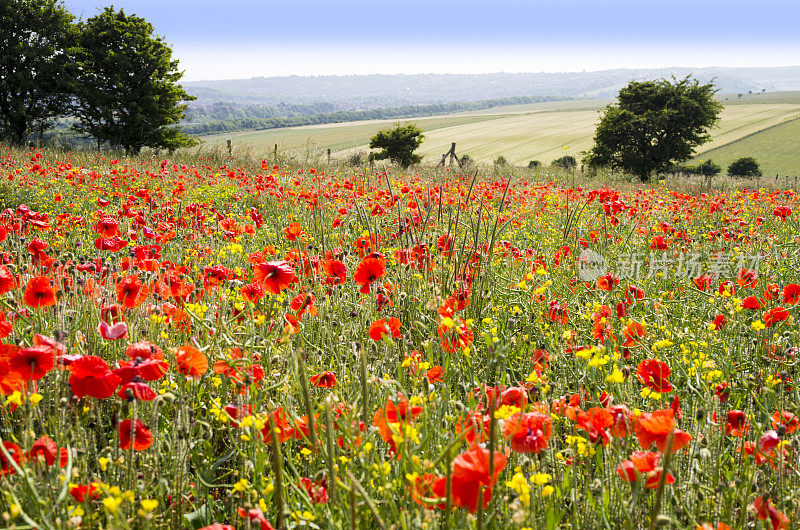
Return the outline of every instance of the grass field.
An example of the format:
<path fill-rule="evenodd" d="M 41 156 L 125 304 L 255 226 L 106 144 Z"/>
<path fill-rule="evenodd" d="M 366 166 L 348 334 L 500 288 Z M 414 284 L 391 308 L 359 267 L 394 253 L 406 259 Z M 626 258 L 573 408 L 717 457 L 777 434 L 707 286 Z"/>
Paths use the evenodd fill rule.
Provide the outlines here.
<path fill-rule="evenodd" d="M 425 133 L 426 138 L 420 149 L 427 162 L 435 162 L 456 141 L 458 155 L 466 154 L 480 162 L 490 162 L 502 155 L 512 164 L 524 164 L 533 159 L 546 163 L 566 154 L 580 157 L 580 152 L 590 149 L 600 110 L 610 101 L 606 100 L 574 100 L 503 107 L 453 115 L 407 120 L 416 122 Z M 730 96 L 722 115 L 719 125 L 711 131 L 712 139 L 697 155 L 701 160 L 707 152 L 724 153 L 725 160 L 756 153 L 749 151 L 751 145 L 759 145 L 758 159 L 767 171 L 790 173 L 800 166 L 800 157 L 794 157 L 791 147 L 786 146 L 796 128 L 776 129 L 777 126 L 800 116 L 800 92 Z M 210 144 L 223 144 L 229 138 L 238 146 L 248 145 L 257 151 L 270 152 L 277 143 L 281 152 L 292 152 L 305 159 L 311 159 L 328 148 L 341 157 L 351 153 L 368 151 L 369 138 L 379 130 L 393 124 L 394 120 L 372 121 L 256 131 L 210 136 L 203 139 Z M 741 141 L 757 135 L 757 139 Z M 773 132 L 782 134 L 773 139 Z"/>
<path fill-rule="evenodd" d="M 752 156 L 758 161 L 762 171 L 766 175 L 798 175 L 800 167 L 800 152 L 798 152 L 798 139 L 800 139 L 800 120 L 793 120 L 762 131 L 700 154 L 694 161 L 694 164 L 703 159 L 712 159 L 724 169 L 733 161 L 742 156 Z"/>

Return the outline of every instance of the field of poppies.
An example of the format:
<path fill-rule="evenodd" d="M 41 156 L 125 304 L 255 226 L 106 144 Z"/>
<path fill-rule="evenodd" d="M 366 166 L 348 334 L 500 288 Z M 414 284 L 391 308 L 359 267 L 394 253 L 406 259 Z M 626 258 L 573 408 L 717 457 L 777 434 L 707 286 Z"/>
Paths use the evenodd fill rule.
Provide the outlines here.
<path fill-rule="evenodd" d="M 0 394 L 0 525 L 11 528 L 662 528 L 794 528 L 800 520 L 800 402 L 794 381 L 800 350 L 797 321 L 800 299 L 798 199 L 793 191 L 754 189 L 698 192 L 665 183 L 637 189 L 626 183 L 564 187 L 545 171 L 528 177 L 481 174 L 326 171 L 282 164 L 111 158 L 0 147 Z"/>

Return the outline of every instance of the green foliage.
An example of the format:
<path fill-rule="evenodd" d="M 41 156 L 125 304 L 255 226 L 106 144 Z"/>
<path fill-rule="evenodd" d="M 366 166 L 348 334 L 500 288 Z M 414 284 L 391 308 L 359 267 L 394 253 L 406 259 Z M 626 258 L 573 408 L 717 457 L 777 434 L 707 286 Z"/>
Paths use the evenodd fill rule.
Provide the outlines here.
<path fill-rule="evenodd" d="M 530 160 L 528 164 L 528 168 L 531 169 L 541 167 L 541 162 L 537 160 Z"/>
<path fill-rule="evenodd" d="M 493 162 L 495 166 L 499 166 L 500 167 L 505 166 L 508 164 L 507 160 L 503 155 L 499 155 Z"/>
<path fill-rule="evenodd" d="M 76 130 L 90 134 L 100 141 L 122 147 L 129 153 L 136 153 L 143 147 L 175 149 L 197 143 L 174 126 L 183 118 L 186 106 L 180 102 L 194 99 L 178 83 L 183 73 L 177 70 L 178 61 L 171 58 L 171 49 L 158 37 L 153 37 L 153 26 L 142 18 L 106 7 L 102 13 L 87 20 L 82 27 L 77 62 L 79 69 L 76 86 Z"/>
<path fill-rule="evenodd" d="M 757 177 L 762 175 L 757 161 L 752 157 L 741 157 L 730 164 L 727 171 L 729 176 L 744 177 Z"/>
<path fill-rule="evenodd" d="M 421 130 L 413 123 L 406 124 L 396 124 L 394 128 L 381 130 L 372 138 L 369 145 L 370 149 L 382 149 L 378 153 L 370 153 L 370 160 L 382 160 L 387 158 L 405 168 L 422 160 L 421 156 L 412 152 L 420 146 L 424 137 Z"/>
<path fill-rule="evenodd" d="M 553 161 L 552 164 L 554 166 L 560 167 L 566 170 L 571 170 L 577 167 L 577 161 L 575 157 L 571 155 L 566 155 Z"/>
<path fill-rule="evenodd" d="M 714 176 L 718 175 L 722 170 L 720 166 L 711 160 L 710 159 L 701 162 L 700 164 L 694 165 L 675 165 L 670 168 L 668 172 L 675 173 L 683 173 L 689 175 Z"/>
<path fill-rule="evenodd" d="M 49 120 L 65 115 L 68 108 L 71 80 L 74 75 L 71 56 L 76 39 L 76 31 L 72 16 L 58 0 L 3 0 L 0 4 L 0 138 L 7 139 L 16 144 L 23 144 L 31 132 L 42 132 L 49 124 Z"/>
<path fill-rule="evenodd" d="M 466 167 L 471 165 L 474 164 L 474 160 L 467 154 L 465 154 L 460 157 L 460 164 L 462 167 Z"/>
<path fill-rule="evenodd" d="M 620 90 L 617 104 L 608 106 L 596 130 L 595 145 L 585 158 L 585 162 L 592 166 L 608 166 L 632 173 L 645 182 L 652 173 L 667 170 L 675 162 L 682 162 L 691 158 L 694 148 L 709 140 L 708 129 L 718 121 L 722 107 L 714 98 L 715 90 L 712 83 L 702 84 L 687 77 L 681 80 L 672 82 L 667 80 L 638 82 L 632 82 Z"/>

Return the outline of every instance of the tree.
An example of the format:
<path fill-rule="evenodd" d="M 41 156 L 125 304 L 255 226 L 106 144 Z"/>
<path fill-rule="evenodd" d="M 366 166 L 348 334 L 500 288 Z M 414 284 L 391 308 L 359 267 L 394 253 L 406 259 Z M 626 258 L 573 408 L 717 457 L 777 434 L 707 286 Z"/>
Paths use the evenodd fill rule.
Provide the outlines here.
<path fill-rule="evenodd" d="M 381 149 L 380 152 L 370 154 L 370 160 L 378 160 L 389 159 L 405 168 L 422 160 L 421 156 L 412 152 L 420 146 L 424 137 L 421 130 L 413 123 L 406 124 L 396 124 L 394 128 L 381 130 L 372 138 L 369 145 L 370 149 Z"/>
<path fill-rule="evenodd" d="M 674 164 L 690 159 L 694 149 L 709 139 L 707 130 L 717 122 L 722 106 L 713 98 L 716 91 L 711 83 L 703 85 L 687 76 L 683 80 L 632 82 L 620 90 L 617 104 L 607 106 L 596 131 L 595 145 L 583 161 L 591 166 L 608 166 L 633 173 L 643 181 L 647 181 L 652 173 L 666 170 Z"/>
<path fill-rule="evenodd" d="M 528 168 L 530 169 L 534 169 L 540 167 L 541 167 L 541 162 L 537 160 L 530 160 L 528 164 Z"/>
<path fill-rule="evenodd" d="M 0 5 L 0 138 L 6 138 L 16 144 L 24 144 L 32 130 L 42 131 L 49 125 L 49 121 L 66 114 L 70 97 L 73 61 L 70 55 L 76 40 L 76 29 L 73 23 L 73 17 L 58 0 L 1 0 Z"/>
<path fill-rule="evenodd" d="M 553 161 L 551 165 L 562 168 L 566 170 L 571 170 L 577 167 L 577 161 L 575 157 L 571 155 L 566 155 Z"/>
<path fill-rule="evenodd" d="M 757 161 L 752 157 L 741 157 L 730 164 L 727 171 L 729 176 L 742 177 L 757 177 L 762 175 Z"/>
<path fill-rule="evenodd" d="M 196 144 L 195 140 L 185 135 L 174 126 L 184 117 L 186 106 L 180 102 L 196 99 L 186 93 L 178 83 L 183 73 L 177 70 L 178 61 L 171 58 L 171 49 L 158 37 L 153 37 L 153 26 L 142 18 L 106 7 L 102 13 L 87 20 L 82 27 L 77 62 L 79 71 L 77 76 L 75 113 L 78 121 L 74 127 L 77 131 L 89 134 L 101 142 L 123 147 L 128 154 L 136 154 L 143 147 L 175 149 Z"/>

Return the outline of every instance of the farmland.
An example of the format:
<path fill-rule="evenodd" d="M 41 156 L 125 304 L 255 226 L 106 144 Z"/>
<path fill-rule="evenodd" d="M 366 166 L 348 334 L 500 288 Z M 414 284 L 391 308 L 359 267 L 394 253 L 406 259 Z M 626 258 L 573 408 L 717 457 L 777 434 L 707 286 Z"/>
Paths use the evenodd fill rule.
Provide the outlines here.
<path fill-rule="evenodd" d="M 634 186 L 611 174 L 601 183 L 562 186 L 552 168 L 509 179 L 486 173 L 441 179 L 441 172 L 373 172 L 229 158 L 222 164 L 198 159 L 112 158 L 93 152 L 71 153 L 1 148 L 0 289 L 0 513 L 9 528 L 183 528 L 213 530 L 240 528 L 509 528 L 791 528 L 800 520 L 800 395 L 797 379 L 800 306 L 798 196 L 790 190 L 689 190 L 665 184 Z"/>
<path fill-rule="evenodd" d="M 609 100 L 575 100 L 495 108 L 472 112 L 414 120 L 427 135 L 419 151 L 427 162 L 435 162 L 456 141 L 458 155 L 466 154 L 479 162 L 490 162 L 502 154 L 510 163 L 526 165 L 529 160 L 536 159 L 546 163 L 566 154 L 577 156 L 591 147 L 595 127 L 599 119 L 599 112 Z M 205 137 L 206 142 L 219 144 L 230 138 L 237 145 L 251 145 L 256 152 L 268 153 L 277 142 L 282 152 L 293 152 L 303 159 L 311 159 L 322 150 L 329 148 L 340 157 L 351 153 L 368 151 L 369 138 L 381 128 L 392 125 L 393 121 L 376 121 L 247 132 Z M 698 159 L 707 151 L 726 146 L 726 158 L 749 155 L 741 146 L 731 143 L 761 131 L 769 138 L 773 127 L 800 116 L 800 95 L 796 93 L 750 95 L 724 102 L 726 106 L 722 114 L 720 123 L 711 132 L 712 140 L 700 148 Z M 781 162 L 770 162 L 770 151 L 761 150 L 761 162 L 770 170 L 777 168 L 789 169 L 798 167 L 792 158 L 780 154 Z M 780 139 L 767 144 L 779 150 Z"/>

